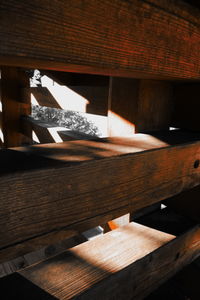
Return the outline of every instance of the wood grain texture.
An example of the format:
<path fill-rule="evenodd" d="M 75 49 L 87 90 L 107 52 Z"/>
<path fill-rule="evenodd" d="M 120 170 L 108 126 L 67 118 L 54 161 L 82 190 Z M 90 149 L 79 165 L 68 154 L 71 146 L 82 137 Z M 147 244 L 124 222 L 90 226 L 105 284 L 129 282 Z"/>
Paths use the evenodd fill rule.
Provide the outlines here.
<path fill-rule="evenodd" d="M 128 78 L 119 78 L 111 77 L 109 87 L 109 95 L 108 118 L 108 132 L 109 136 L 129 136 L 134 135 L 137 122 L 138 102 L 138 96 L 139 90 L 138 92 L 140 80 Z"/>
<path fill-rule="evenodd" d="M 65 1 L 47 0 L 43 1 L 35 0 L 34 4 L 28 1 L 2 0 L 0 4 L 0 24 L 1 30 L 0 65 L 12 65 L 77 72 L 89 73 L 130 77 L 173 78 L 200 79 L 199 68 L 200 64 L 199 53 L 200 30 L 199 25 L 199 11 L 180 1 L 153 0 L 147 1 L 132 0 L 128 1 L 115 0 L 111 2 L 106 0 L 102 1 Z"/>
<path fill-rule="evenodd" d="M 170 126 L 173 103 L 173 87 L 171 83 L 166 81 L 146 80 L 140 80 L 139 86 L 138 99 L 138 105 L 136 127 L 136 132 L 147 132 L 157 130 L 155 131 L 162 130 L 168 130 Z"/>
<path fill-rule="evenodd" d="M 41 249 L 50 245 L 58 243 L 66 239 L 70 239 L 80 234 L 84 231 L 89 230 L 94 227 L 98 224 L 106 223 L 114 218 L 121 216 L 123 213 L 127 213 L 127 209 L 126 208 L 121 208 L 117 210 L 109 212 L 81 221 L 79 221 L 62 229 L 37 236 L 30 239 L 5 248 L 0 250 L 0 263 L 4 263 L 14 259 L 28 254 Z M 107 228 L 106 230 L 110 232 L 110 227 L 109 230 Z M 104 225 L 104 231 L 105 227 Z"/>
<path fill-rule="evenodd" d="M 86 239 L 81 235 L 74 235 L 73 237 L 69 238 L 64 237 L 60 231 L 60 239 L 55 242 L 55 241 L 56 240 L 49 238 L 48 243 L 45 244 L 45 248 L 44 246 L 43 248 L 41 243 L 39 250 L 35 251 L 31 251 L 31 248 L 29 248 L 29 252 L 27 251 L 25 255 L 19 252 L 19 256 L 18 257 L 13 259 L 14 256 L 10 256 L 11 260 L 5 262 L 1 264 L 0 265 L 0 278 L 2 278 L 6 276 L 22 269 L 45 260 L 46 259 L 56 255 L 86 241 Z"/>
<path fill-rule="evenodd" d="M 137 116 L 138 108 L 138 94 L 139 80 L 130 78 L 120 78 L 110 77 L 109 87 L 108 110 L 108 134 L 110 137 L 119 136 L 123 137 L 128 136 L 134 136 L 136 129 Z M 130 213 L 121 217 L 108 222 L 108 223 L 104 228 L 105 231 L 112 230 L 129 223 L 130 221 Z"/>
<path fill-rule="evenodd" d="M 134 211 L 174 195 L 184 190 L 199 185 L 200 173 L 199 168 L 194 168 L 194 162 L 199 159 L 200 147 L 199 140 L 170 147 L 166 137 L 165 142 L 148 135 L 138 134 L 135 138 L 127 139 L 116 138 L 110 141 L 74 141 L 70 142 L 9 149 L 0 151 L 1 171 L 1 179 L 0 183 L 1 195 L 0 225 L 1 231 L 0 237 L 1 251 L 8 247 L 41 235 L 60 230 L 75 225 L 83 221 L 94 219 L 94 226 L 101 224 L 100 220 L 102 216 L 110 214 L 111 218 L 102 222 L 112 220 L 112 213 L 118 213 L 115 217 Z M 176 133 L 177 139 L 180 134 Z M 8 161 L 10 166 L 8 170 Z"/>
<path fill-rule="evenodd" d="M 58 299 L 98 299 L 142 299 L 185 265 L 189 263 L 200 254 L 200 230 L 198 225 L 179 237 L 168 234 L 134 223 L 130 224 L 107 234 L 92 241 L 79 245 L 60 255 L 20 272 L 21 275 L 51 295 Z"/>
<path fill-rule="evenodd" d="M 30 97 L 23 98 L 22 93 L 22 89 L 29 86 L 29 80 L 28 76 L 25 71 L 19 68 L 11 67 L 1 67 L 1 91 L 2 113 L 2 130 L 4 137 L 4 147 L 10 147 L 19 146 L 23 144 L 24 139 L 21 133 L 21 127 L 20 118 L 25 115 L 29 115 L 31 111 Z M 28 128 L 24 128 L 25 133 L 26 131 L 26 136 L 31 137 L 31 132 Z"/>

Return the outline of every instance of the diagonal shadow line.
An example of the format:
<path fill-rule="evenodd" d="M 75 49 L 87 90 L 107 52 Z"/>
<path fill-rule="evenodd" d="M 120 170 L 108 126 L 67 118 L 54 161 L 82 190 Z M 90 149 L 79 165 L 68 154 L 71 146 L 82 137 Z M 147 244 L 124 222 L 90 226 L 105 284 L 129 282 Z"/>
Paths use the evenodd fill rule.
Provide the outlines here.
<path fill-rule="evenodd" d="M 57 101 L 46 87 L 31 87 L 30 89 L 30 93 L 33 94 L 33 95 L 41 107 L 42 106 L 53 108 L 62 109 L 62 108 Z"/>

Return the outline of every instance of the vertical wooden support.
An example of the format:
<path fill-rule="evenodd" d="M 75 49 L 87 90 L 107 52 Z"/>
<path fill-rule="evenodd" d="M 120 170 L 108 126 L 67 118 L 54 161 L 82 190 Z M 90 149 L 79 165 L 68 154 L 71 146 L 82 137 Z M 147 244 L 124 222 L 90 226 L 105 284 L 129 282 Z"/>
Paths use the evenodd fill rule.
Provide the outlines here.
<path fill-rule="evenodd" d="M 130 136 L 136 133 L 158 130 L 169 130 L 170 122 L 172 107 L 172 94 L 173 92 L 171 83 L 165 81 L 151 80 L 144 80 L 125 78 L 110 78 L 109 103 L 108 120 L 109 136 Z M 114 220 L 109 223 L 109 226 L 113 229 L 120 225 L 120 226 L 126 224 L 130 218 L 129 214 Z"/>
<path fill-rule="evenodd" d="M 138 106 L 136 132 L 142 132 L 158 130 L 167 130 L 169 129 L 172 110 L 172 96 L 173 92 L 171 83 L 165 81 L 149 80 L 141 80 L 139 85 Z"/>
<path fill-rule="evenodd" d="M 108 116 L 108 132 L 109 136 L 130 136 L 135 134 L 136 123 L 137 119 L 138 101 L 138 93 L 139 81 L 140 80 L 136 79 L 112 77 L 111 76 L 109 85 Z M 113 230 L 121 226 L 128 224 L 130 221 L 130 213 L 120 217 L 109 222 L 108 223 L 109 228 Z"/>
<path fill-rule="evenodd" d="M 31 110 L 30 98 L 28 96 L 25 100 L 22 94 L 22 88 L 29 86 L 29 79 L 26 73 L 22 69 L 14 67 L 7 67 L 2 66 L 1 69 L 1 91 L 2 113 L 2 131 L 4 138 L 4 147 L 8 147 L 19 146 L 24 142 L 24 138 L 21 132 L 21 123 L 20 121 L 22 116 L 30 114 Z M 30 131 L 26 133 L 30 137 L 31 132 Z"/>
<path fill-rule="evenodd" d="M 135 79 L 125 78 L 117 78 L 111 77 L 110 80 L 109 92 L 108 119 L 108 128 L 109 136 L 129 136 L 134 134 L 136 125 L 137 118 L 138 102 L 138 94 L 139 80 Z"/>

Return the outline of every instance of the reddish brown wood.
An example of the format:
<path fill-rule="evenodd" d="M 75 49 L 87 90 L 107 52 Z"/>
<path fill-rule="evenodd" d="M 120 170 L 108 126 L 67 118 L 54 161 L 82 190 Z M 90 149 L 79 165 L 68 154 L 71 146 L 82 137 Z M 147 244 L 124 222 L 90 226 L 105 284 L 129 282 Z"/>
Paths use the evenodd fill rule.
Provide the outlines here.
<path fill-rule="evenodd" d="M 198 226 L 189 231 L 177 238 L 171 235 L 134 223 L 130 224 L 96 239 L 75 247 L 65 252 L 60 255 L 20 272 L 21 275 L 49 294 L 58 299 L 72 299 L 75 297 L 78 299 L 142 299 L 158 286 L 199 255 L 200 245 L 200 230 Z"/>
<path fill-rule="evenodd" d="M 140 81 L 136 79 L 111 77 L 109 87 L 109 94 L 108 117 L 108 134 L 110 137 L 117 136 L 133 136 L 136 130 L 136 126 L 138 106 L 138 95 L 139 83 Z M 130 219 L 130 214 L 128 214 L 108 222 L 107 226 L 105 227 L 105 231 L 112 230 L 129 223 Z"/>
<path fill-rule="evenodd" d="M 136 124 L 137 120 L 138 102 L 138 96 L 139 80 L 126 78 L 117 78 L 111 77 L 110 80 L 109 94 L 108 121 L 108 130 L 109 136 L 132 136 L 135 132 Z"/>
<path fill-rule="evenodd" d="M 129 77 L 174 78 L 199 79 L 199 69 L 200 63 L 198 54 L 200 37 L 199 22 L 199 11 L 187 5 L 181 1 L 170 1 L 170 5 L 166 0 L 160 0 L 142 1 L 138 0 L 124 1 L 117 0 L 111 1 L 75 1 L 59 2 L 55 0 L 51 1 L 47 0 L 43 1 L 36 0 L 33 5 L 28 1 L 2 0 L 0 4 L 0 25 L 1 29 L 0 64 L 21 66 L 77 72 L 102 74 Z"/>
<path fill-rule="evenodd" d="M 170 123 L 172 111 L 172 100 L 173 94 L 172 84 L 168 82 L 163 81 L 147 80 L 141 80 L 139 85 L 138 102 L 138 106 L 136 126 L 136 132 L 143 132 L 163 130 L 168 130 L 170 126 Z"/>
<path fill-rule="evenodd" d="M 74 141 L 65 143 L 40 145 L 4 151 L 0 153 L 1 165 L 0 197 L 1 201 L 0 215 L 1 225 L 0 243 L 3 251 L 14 243 L 19 244 L 34 237 L 63 229 L 71 229 L 80 222 L 94 220 L 94 226 L 112 220 L 114 212 L 116 217 L 160 201 L 199 184 L 200 169 L 194 167 L 194 163 L 199 157 L 199 141 L 186 143 L 176 146 L 168 146 L 167 137 L 161 136 L 164 142 L 148 135 L 136 135 L 136 138 L 128 139 L 114 139 L 109 141 Z M 101 217 L 110 214 L 109 218 L 100 222 Z M 168 135 L 168 143 L 172 142 Z M 12 184 L 12 189 L 6 188 Z"/>
<path fill-rule="evenodd" d="M 1 90 L 2 112 L 2 130 L 4 137 L 4 146 L 7 147 L 19 146 L 23 143 L 24 139 L 21 133 L 21 125 L 20 120 L 22 116 L 30 114 L 31 110 L 30 97 L 27 96 L 25 100 L 22 93 L 23 88 L 29 85 L 29 79 L 26 73 L 22 70 L 18 68 L 12 67 L 1 67 Z M 27 136 L 31 137 L 31 132 L 25 128 Z"/>

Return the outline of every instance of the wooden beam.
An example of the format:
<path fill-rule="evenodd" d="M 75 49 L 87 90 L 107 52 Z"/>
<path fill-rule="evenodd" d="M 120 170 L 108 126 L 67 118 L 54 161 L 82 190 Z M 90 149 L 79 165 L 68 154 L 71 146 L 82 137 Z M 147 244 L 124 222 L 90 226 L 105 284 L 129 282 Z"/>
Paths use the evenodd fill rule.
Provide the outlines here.
<path fill-rule="evenodd" d="M 138 107 L 138 89 L 140 81 L 136 79 L 126 78 L 120 78 L 110 77 L 109 87 L 108 110 L 108 134 L 110 137 L 119 136 L 123 137 L 126 136 L 132 136 L 135 134 L 136 128 L 137 115 Z M 108 222 L 104 229 L 106 232 L 110 229 L 115 229 L 120 226 L 124 226 L 130 222 L 130 213 Z"/>
<path fill-rule="evenodd" d="M 196 167 L 196 163 L 199 159 L 200 151 L 200 143 L 197 136 L 190 142 L 185 133 L 182 138 L 178 133 L 169 133 L 169 137 L 161 135 L 160 139 L 148 135 L 140 134 L 131 139 L 114 139 L 102 141 L 75 141 L 63 143 L 40 145 L 2 150 L 0 154 L 1 167 L 0 196 L 1 204 L 0 213 L 1 217 L 0 226 L 2 230 L 0 237 L 1 250 L 4 250 L 14 244 L 19 244 L 32 238 L 63 229 L 83 221 L 94 219 L 94 226 L 101 224 L 100 220 L 103 215 L 108 215 L 114 213 L 116 217 L 129 212 L 134 211 L 172 196 L 184 190 L 199 185 L 200 169 Z M 187 140 L 187 143 L 176 145 L 181 141 Z M 12 188 L 6 188 L 12 184 Z"/>
<path fill-rule="evenodd" d="M 29 249 L 30 251 L 28 252 L 24 255 L 22 254 L 15 258 L 8 261 L 4 261 L 4 262 L 0 264 L 0 278 L 4 277 L 27 267 L 45 260 L 46 259 L 56 255 L 86 241 L 86 239 L 82 236 L 84 235 L 74 235 L 73 237 L 69 238 L 65 238 L 64 239 L 62 235 L 60 235 L 60 239 L 56 241 L 58 242 L 53 243 L 53 239 L 52 241 L 49 237 L 48 245 L 47 243 L 44 248 L 42 246 L 36 251 L 31 251 L 31 248 Z"/>
<path fill-rule="evenodd" d="M 51 244 L 55 244 L 66 239 L 70 239 L 78 235 L 82 234 L 82 232 L 89 230 L 102 223 L 106 223 L 111 220 L 127 212 L 127 208 L 120 208 L 120 210 L 110 211 L 107 213 L 92 217 L 92 218 L 77 222 L 67 227 L 62 229 L 58 229 L 57 231 L 49 232 L 22 242 L 0 250 L 0 263 L 3 263 L 25 255 L 39 249 L 46 247 Z M 110 232 L 110 227 L 109 230 Z"/>
<path fill-rule="evenodd" d="M 48 295 L 60 299 L 72 299 L 75 297 L 78 299 L 103 299 L 142 299 L 179 270 L 197 257 L 200 253 L 200 229 L 198 225 L 177 238 L 172 235 L 134 223 L 131 223 L 124 227 L 108 233 L 97 239 L 79 245 L 53 258 L 33 266 L 18 273 L 32 284 L 32 289 L 29 289 L 29 293 L 34 291 L 35 285 Z M 24 289 L 19 288 L 19 283 L 9 285 L 9 290 L 13 291 L 22 290 L 24 294 Z"/>
<path fill-rule="evenodd" d="M 29 79 L 26 73 L 22 70 L 18 68 L 12 67 L 1 67 L 1 91 L 2 113 L 2 131 L 4 138 L 4 147 L 10 147 L 19 146 L 23 144 L 24 138 L 21 132 L 21 125 L 20 121 L 21 117 L 25 115 L 29 115 L 31 112 L 30 96 L 25 98 L 22 95 L 22 88 L 29 86 Z M 26 128 L 26 136 L 31 136 L 31 132 Z"/>
<path fill-rule="evenodd" d="M 0 7 L 0 25 L 1 29 L 0 64 L 22 66 L 31 68 L 50 69 L 74 72 L 99 74 L 115 76 L 159 79 L 161 78 L 200 79 L 199 71 L 200 61 L 198 56 L 200 36 L 199 21 L 199 11 L 181 1 L 171 1 L 170 5 L 164 0 L 141 1 L 137 0 L 125 1 L 115 0 L 111 2 L 107 1 L 83 1 L 79 0 L 75 2 L 71 0 L 66 3 L 53 0 L 42 1 L 36 0 L 34 6 L 28 1 L 1 0 Z M 107 14 L 109 11 L 109 20 Z"/>
<path fill-rule="evenodd" d="M 134 134 L 137 120 L 138 102 L 138 94 L 139 80 L 127 78 L 118 78 L 110 77 L 109 95 L 108 116 L 108 132 L 110 137 L 117 136 L 130 136 Z"/>

